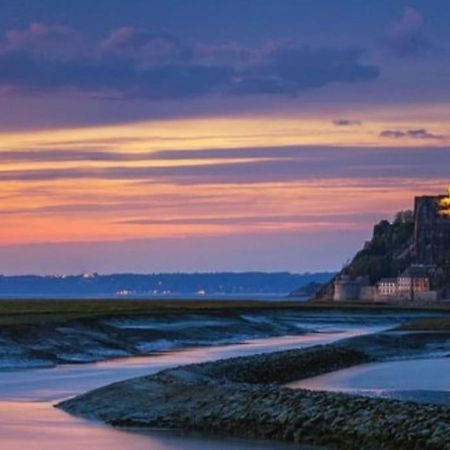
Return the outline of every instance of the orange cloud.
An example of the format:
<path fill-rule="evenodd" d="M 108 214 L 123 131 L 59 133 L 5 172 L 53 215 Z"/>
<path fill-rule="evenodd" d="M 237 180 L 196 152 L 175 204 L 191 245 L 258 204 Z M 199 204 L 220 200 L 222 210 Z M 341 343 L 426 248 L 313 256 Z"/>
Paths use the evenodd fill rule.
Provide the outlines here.
<path fill-rule="evenodd" d="M 58 242 L 235 234 L 245 232 L 257 234 L 345 229 L 370 229 L 372 221 L 407 206 L 415 192 L 438 192 L 445 178 L 439 175 L 442 164 L 430 166 L 434 172 L 414 180 L 415 167 L 421 167 L 420 150 L 409 149 L 413 166 L 404 166 L 399 142 L 393 143 L 400 149 L 389 153 L 377 153 L 380 145 L 379 130 L 388 126 L 388 113 L 379 113 L 370 121 L 361 113 L 361 124 L 356 127 L 337 127 L 329 116 L 314 120 L 301 117 L 254 117 L 189 119 L 69 129 L 0 134 L 0 201 L 0 243 Z M 435 120 L 432 130 L 443 135 L 447 134 L 443 123 Z M 396 165 L 387 166 L 385 154 L 394 157 Z M 440 147 L 447 141 L 443 139 L 429 144 Z M 415 126 L 414 120 L 409 120 L 407 127 Z M 419 144 L 416 139 L 412 144 L 418 149 Z M 399 122 L 394 127 L 399 128 L 405 125 Z"/>

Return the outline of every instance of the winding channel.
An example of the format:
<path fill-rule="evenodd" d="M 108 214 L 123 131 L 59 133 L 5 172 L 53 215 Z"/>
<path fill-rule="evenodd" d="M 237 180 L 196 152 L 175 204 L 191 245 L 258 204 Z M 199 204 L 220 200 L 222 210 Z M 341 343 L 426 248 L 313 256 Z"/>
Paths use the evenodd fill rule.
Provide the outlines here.
<path fill-rule="evenodd" d="M 330 343 L 341 339 L 379 331 L 387 326 L 351 327 L 342 332 L 314 333 L 298 336 L 289 336 L 248 341 L 241 344 L 196 348 L 165 353 L 153 356 L 119 359 L 92 364 L 69 365 L 46 369 L 9 370 L 0 372 L 0 446 L 2 450 L 84 450 L 88 449 L 101 450 L 194 450 L 222 450 L 289 449 L 294 447 L 288 444 L 246 441 L 182 434 L 174 432 L 130 432 L 119 430 L 97 423 L 75 418 L 53 407 L 58 401 L 110 383 L 132 377 L 146 375 L 174 366 L 205 361 L 316 345 Z"/>

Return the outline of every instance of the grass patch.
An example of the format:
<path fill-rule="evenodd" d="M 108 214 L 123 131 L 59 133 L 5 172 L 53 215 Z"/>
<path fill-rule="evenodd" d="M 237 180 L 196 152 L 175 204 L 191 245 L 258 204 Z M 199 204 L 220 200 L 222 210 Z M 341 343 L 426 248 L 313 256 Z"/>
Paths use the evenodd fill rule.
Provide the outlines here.
<path fill-rule="evenodd" d="M 279 310 L 336 310 L 385 312 L 403 310 L 437 310 L 450 311 L 450 305 L 421 308 L 408 306 L 367 304 L 333 303 L 304 303 L 293 300 L 265 301 L 253 300 L 213 300 L 203 299 L 169 300 L 97 299 L 62 299 L 18 300 L 0 300 L 0 325 L 15 325 L 54 322 L 64 322 L 77 319 L 92 319 L 100 317 L 140 315 L 152 315 L 201 313 L 226 316 L 237 312 Z"/>
<path fill-rule="evenodd" d="M 139 315 L 153 315 L 170 314 L 205 313 L 225 315 L 238 311 L 270 310 L 279 309 L 294 309 L 299 307 L 299 303 L 291 301 L 265 302 L 260 301 L 192 300 L 106 300 L 75 299 L 65 300 L 52 299 L 50 300 L 0 300 L 0 325 L 9 325 L 54 322 L 62 322 L 77 319 L 89 319 L 101 317 Z"/>

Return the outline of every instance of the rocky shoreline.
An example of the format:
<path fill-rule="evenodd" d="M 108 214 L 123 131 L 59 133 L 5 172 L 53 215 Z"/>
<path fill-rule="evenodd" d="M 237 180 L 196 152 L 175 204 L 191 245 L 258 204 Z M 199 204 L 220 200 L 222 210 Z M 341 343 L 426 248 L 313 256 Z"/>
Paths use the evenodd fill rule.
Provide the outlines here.
<path fill-rule="evenodd" d="M 110 385 L 60 403 L 58 407 L 74 415 L 100 420 L 115 426 L 125 427 L 168 428 L 217 433 L 248 438 L 260 438 L 282 440 L 337 449 L 434 450 L 450 450 L 450 408 L 444 406 L 422 405 L 408 402 L 352 396 L 345 394 L 291 390 L 282 384 L 373 360 L 370 354 L 342 345 L 326 345 L 307 349 L 286 351 L 191 365 L 163 371 L 155 375 L 128 380 Z"/>

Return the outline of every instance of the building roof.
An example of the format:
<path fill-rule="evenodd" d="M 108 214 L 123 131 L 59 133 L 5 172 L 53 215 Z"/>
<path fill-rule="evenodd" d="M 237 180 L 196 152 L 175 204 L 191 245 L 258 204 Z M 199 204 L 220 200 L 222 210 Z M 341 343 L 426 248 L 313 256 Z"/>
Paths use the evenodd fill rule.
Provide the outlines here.
<path fill-rule="evenodd" d="M 397 279 L 395 278 L 383 278 L 381 279 L 380 279 L 379 283 L 396 283 L 397 281 Z"/>
<path fill-rule="evenodd" d="M 406 277 L 423 278 L 427 278 L 428 276 L 427 268 L 425 266 L 419 265 L 412 265 L 401 274 L 401 277 Z"/>

